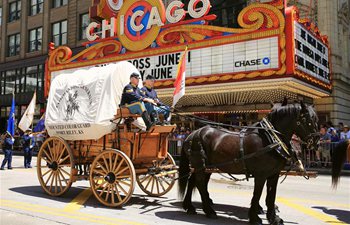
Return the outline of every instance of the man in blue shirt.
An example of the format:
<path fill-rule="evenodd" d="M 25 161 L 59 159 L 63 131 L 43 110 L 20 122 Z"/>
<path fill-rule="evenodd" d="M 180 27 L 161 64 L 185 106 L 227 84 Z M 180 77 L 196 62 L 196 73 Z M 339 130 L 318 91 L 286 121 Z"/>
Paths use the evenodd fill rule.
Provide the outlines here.
<path fill-rule="evenodd" d="M 3 170 L 7 162 L 8 168 L 8 169 L 12 169 L 12 150 L 14 142 L 15 139 L 13 138 L 11 134 L 7 131 L 5 135 L 3 146 L 4 156 L 5 156 L 2 162 L 0 170 Z"/>
<path fill-rule="evenodd" d="M 147 111 L 151 112 L 151 119 L 155 122 L 160 124 L 158 114 L 163 114 L 164 116 L 164 121 L 165 125 L 170 123 L 169 119 L 170 111 L 170 107 L 165 105 L 160 101 L 154 88 L 154 83 L 155 79 L 152 75 L 148 75 L 146 78 L 144 87 L 142 88 L 141 89 L 141 94 L 142 94 L 146 97 L 153 99 L 156 104 L 157 105 L 150 105 L 152 104 L 146 105 L 146 107 Z"/>
<path fill-rule="evenodd" d="M 140 75 L 136 73 L 132 73 L 130 76 L 130 83 L 124 87 L 124 88 L 121 100 L 121 106 L 125 106 L 129 109 L 131 113 L 136 114 L 141 114 L 148 131 L 152 126 L 156 125 L 154 124 L 156 123 L 151 121 L 149 113 L 145 105 L 156 104 L 154 100 L 146 97 L 142 95 L 139 88 L 138 87 L 140 76 Z"/>
<path fill-rule="evenodd" d="M 33 148 L 35 145 L 35 140 L 33 136 L 33 134 L 31 134 L 31 129 L 27 129 L 24 135 L 23 136 L 23 141 L 24 159 L 24 167 L 27 168 L 32 168 L 31 164 Z"/>

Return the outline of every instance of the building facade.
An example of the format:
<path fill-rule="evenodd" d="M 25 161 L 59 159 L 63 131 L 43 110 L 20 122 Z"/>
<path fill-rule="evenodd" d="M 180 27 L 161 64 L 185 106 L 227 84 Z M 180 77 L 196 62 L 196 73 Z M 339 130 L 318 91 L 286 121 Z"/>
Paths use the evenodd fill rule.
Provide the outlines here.
<path fill-rule="evenodd" d="M 1 32 L 0 41 L 0 114 L 1 124 L 0 131 L 4 130 L 11 102 L 12 92 L 15 92 L 16 100 L 16 117 L 20 118 L 29 102 L 35 89 L 38 95 L 37 119 L 45 110 L 44 81 L 45 61 L 48 55 L 48 43 L 54 42 L 55 46 L 66 45 L 71 48 L 74 54 L 83 50 L 82 44 L 86 41 L 85 30 L 90 21 L 88 13 L 91 6 L 91 1 L 81 0 L 5 0 L 0 3 L 0 28 Z M 203 93 L 188 96 L 183 98 L 179 105 L 184 112 L 201 114 L 210 119 L 232 123 L 254 121 L 265 115 L 270 107 L 269 101 L 280 101 L 285 95 L 295 100 L 302 99 L 309 103 L 316 103 L 317 110 L 320 114 L 323 121 L 330 120 L 336 123 L 341 121 L 346 123 L 350 123 L 349 66 L 349 25 L 348 2 L 339 0 L 323 1 L 314 1 L 311 10 L 306 1 L 290 1 L 290 4 L 298 4 L 301 8 L 301 16 L 309 16 L 312 21 L 318 24 L 321 33 L 330 36 L 332 64 L 333 91 L 330 97 L 315 98 L 295 92 L 278 90 L 268 91 L 262 88 L 244 92 L 226 92 L 218 87 L 213 89 L 210 95 Z M 211 1 L 212 5 L 211 13 L 216 14 L 217 19 L 209 21 L 211 25 L 233 28 L 239 28 L 237 20 L 239 12 L 253 1 L 242 0 L 238 1 L 221 0 L 223 1 Z M 166 88 L 159 91 L 168 104 L 171 100 L 171 93 Z M 164 0 L 166 6 L 173 0 Z M 185 6 L 190 1 L 184 0 Z"/>

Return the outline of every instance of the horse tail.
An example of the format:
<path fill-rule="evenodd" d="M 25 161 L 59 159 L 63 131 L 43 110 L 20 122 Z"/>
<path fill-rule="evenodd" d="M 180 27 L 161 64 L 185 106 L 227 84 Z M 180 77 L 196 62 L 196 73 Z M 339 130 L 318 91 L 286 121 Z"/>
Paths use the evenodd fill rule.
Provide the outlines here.
<path fill-rule="evenodd" d="M 337 188 L 337 187 L 340 177 L 341 170 L 345 161 L 346 157 L 346 153 L 349 143 L 349 141 L 343 141 L 336 145 L 336 146 L 333 151 L 332 158 L 332 186 L 334 189 Z"/>
<path fill-rule="evenodd" d="M 179 169 L 178 192 L 180 198 L 182 199 L 185 193 L 190 173 L 190 167 L 189 160 L 187 155 L 187 151 L 191 148 L 191 139 L 190 141 L 188 137 L 184 142 L 182 148 L 179 165 Z"/>

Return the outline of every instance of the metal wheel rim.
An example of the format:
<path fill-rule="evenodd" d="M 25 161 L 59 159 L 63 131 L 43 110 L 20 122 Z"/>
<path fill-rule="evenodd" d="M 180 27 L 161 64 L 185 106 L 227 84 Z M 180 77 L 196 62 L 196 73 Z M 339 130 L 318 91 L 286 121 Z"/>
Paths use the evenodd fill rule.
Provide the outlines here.
<path fill-rule="evenodd" d="M 52 196 L 59 196 L 65 194 L 71 186 L 73 182 L 73 172 L 74 166 L 73 155 L 69 146 L 65 140 L 59 137 L 50 137 L 43 143 L 38 153 L 37 160 L 37 173 L 39 181 L 42 187 L 46 193 Z"/>
<path fill-rule="evenodd" d="M 163 177 L 157 177 L 153 175 L 147 174 L 139 174 L 136 176 L 136 180 L 139 186 L 143 192 L 150 196 L 157 197 L 158 197 L 162 196 L 166 194 L 171 190 L 175 183 L 175 178 L 176 174 L 170 174 Z M 162 165 L 176 165 L 174 160 L 172 156 L 168 153 L 167 152 L 167 157 L 168 163 Z"/>
<path fill-rule="evenodd" d="M 91 167 L 90 174 L 90 185 L 94 195 L 101 203 L 107 206 L 113 207 L 117 207 L 126 204 L 131 197 L 133 193 L 135 186 L 135 170 L 131 161 L 127 155 L 122 152 L 118 150 L 107 150 L 99 154 L 94 160 Z M 106 177 L 110 174 L 114 174 L 114 180 L 108 180 Z"/>

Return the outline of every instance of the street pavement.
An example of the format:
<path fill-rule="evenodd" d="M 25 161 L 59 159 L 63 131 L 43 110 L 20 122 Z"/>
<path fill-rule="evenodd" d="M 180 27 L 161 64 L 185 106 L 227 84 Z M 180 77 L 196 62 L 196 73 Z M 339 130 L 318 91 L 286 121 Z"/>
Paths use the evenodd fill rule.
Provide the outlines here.
<path fill-rule="evenodd" d="M 126 206 L 122 208 L 109 208 L 100 204 L 91 193 L 88 181 L 79 181 L 73 184 L 69 191 L 61 197 L 52 197 L 45 194 L 40 185 L 36 175 L 36 168 L 28 169 L 23 169 L 23 156 L 14 156 L 13 164 L 14 170 L 0 171 L 0 225 L 30 225 L 85 224 L 120 224 L 137 225 L 146 224 L 150 225 L 157 224 L 163 225 L 198 224 L 208 225 L 233 224 L 248 224 L 247 216 L 253 189 L 253 180 L 238 182 L 234 182 L 217 174 L 213 174 L 209 187 L 209 191 L 214 202 L 214 209 L 218 212 L 219 219 L 207 219 L 201 209 L 200 198 L 197 191 L 194 196 L 195 205 L 198 209 L 198 215 L 187 215 L 181 208 L 181 203 L 177 195 L 177 187 L 163 197 L 157 198 L 149 197 L 136 186 L 134 194 Z M 350 177 L 341 177 L 340 183 L 336 191 L 331 188 L 331 177 L 327 175 L 321 175 L 316 178 L 307 180 L 301 177 L 288 177 L 285 182 L 279 185 L 277 203 L 280 211 L 279 216 L 284 219 L 286 225 L 291 224 L 311 225 L 336 224 L 350 224 Z M 266 225 L 267 223 L 264 215 L 260 216 Z M 265 196 L 259 201 L 263 206 Z M 36 158 L 33 158 L 33 165 L 36 165 Z M 0 159 L 3 160 L 3 154 Z"/>

